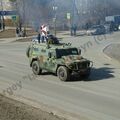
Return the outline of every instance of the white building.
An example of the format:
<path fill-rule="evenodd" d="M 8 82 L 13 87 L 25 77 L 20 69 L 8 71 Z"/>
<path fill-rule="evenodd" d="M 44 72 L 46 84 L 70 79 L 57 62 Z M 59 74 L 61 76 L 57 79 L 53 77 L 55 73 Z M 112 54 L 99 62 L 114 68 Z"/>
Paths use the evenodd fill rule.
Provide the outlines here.
<path fill-rule="evenodd" d="M 6 10 L 12 10 L 12 5 L 10 1 L 8 0 L 1 0 L 0 2 L 1 6 L 0 4 L 0 10 L 3 10 L 1 9 Z"/>
<path fill-rule="evenodd" d="M 9 11 L 13 10 L 13 7 L 12 2 L 11 2 L 8 0 L 0 0 L 0 11 Z M 4 16 L 5 19 L 9 18 L 10 19 L 12 18 L 9 16 Z"/>

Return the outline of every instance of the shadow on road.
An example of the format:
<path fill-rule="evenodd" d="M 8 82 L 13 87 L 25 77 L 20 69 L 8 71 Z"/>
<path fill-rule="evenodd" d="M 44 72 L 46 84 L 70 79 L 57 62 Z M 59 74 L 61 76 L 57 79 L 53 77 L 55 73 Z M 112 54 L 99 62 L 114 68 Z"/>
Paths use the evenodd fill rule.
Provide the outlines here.
<path fill-rule="evenodd" d="M 67 81 L 68 82 L 78 82 L 83 81 L 87 82 L 96 81 L 103 80 L 107 80 L 111 78 L 114 78 L 114 74 L 113 76 L 114 70 L 113 72 L 114 68 L 104 67 L 100 68 L 92 68 L 91 72 L 91 76 L 90 74 L 89 78 L 82 78 L 78 75 L 73 75 L 71 76 L 71 80 Z M 42 75 L 44 76 L 48 75 L 52 75 L 58 77 L 54 74 L 49 72 L 43 72 Z"/>
<path fill-rule="evenodd" d="M 0 66 L 0 68 L 3 68 L 3 66 Z"/>
<path fill-rule="evenodd" d="M 114 78 L 114 74 L 113 76 L 114 71 L 113 73 L 114 68 L 103 67 L 101 68 L 93 68 L 91 71 L 91 75 L 89 80 L 87 81 L 95 81 L 100 80 L 104 80 L 112 78 Z"/>
<path fill-rule="evenodd" d="M 112 78 L 114 78 L 113 72 L 114 74 L 113 70 L 114 68 L 103 67 L 101 68 L 92 68 L 91 72 L 91 76 L 90 74 L 89 78 L 85 79 L 86 78 L 80 78 L 80 76 L 76 76 L 74 77 L 73 75 L 70 81 L 67 82 L 77 82 L 82 81 L 89 82 L 93 81 L 106 80 Z"/>
<path fill-rule="evenodd" d="M 44 72 L 41 73 L 41 76 L 51 75 L 56 76 L 54 73 L 44 71 Z"/>

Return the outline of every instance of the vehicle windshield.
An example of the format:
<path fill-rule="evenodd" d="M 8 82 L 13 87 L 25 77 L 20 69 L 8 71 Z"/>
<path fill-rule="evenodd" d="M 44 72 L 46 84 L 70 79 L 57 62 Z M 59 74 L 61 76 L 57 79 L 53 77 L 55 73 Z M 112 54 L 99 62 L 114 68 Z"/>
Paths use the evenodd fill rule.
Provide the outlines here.
<path fill-rule="evenodd" d="M 61 58 L 63 56 L 74 55 L 78 55 L 78 51 L 77 48 L 71 48 L 67 49 L 56 49 L 56 54 L 57 58 Z"/>
<path fill-rule="evenodd" d="M 91 29 L 96 29 L 102 27 L 100 26 L 92 26 Z"/>

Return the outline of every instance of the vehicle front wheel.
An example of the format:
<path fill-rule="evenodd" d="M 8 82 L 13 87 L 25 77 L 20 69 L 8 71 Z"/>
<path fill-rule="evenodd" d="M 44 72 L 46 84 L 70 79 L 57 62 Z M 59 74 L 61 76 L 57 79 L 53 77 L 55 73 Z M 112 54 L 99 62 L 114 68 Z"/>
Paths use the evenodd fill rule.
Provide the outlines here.
<path fill-rule="evenodd" d="M 61 81 L 66 81 L 70 80 L 70 73 L 68 69 L 69 68 L 67 68 L 64 66 L 60 66 L 57 71 L 57 75 Z"/>
<path fill-rule="evenodd" d="M 42 70 L 39 65 L 38 61 L 33 61 L 32 66 L 32 70 L 35 75 L 40 75 L 42 72 Z"/>
<path fill-rule="evenodd" d="M 88 74 L 81 75 L 79 76 L 83 79 L 88 79 L 90 75 L 89 72 Z"/>

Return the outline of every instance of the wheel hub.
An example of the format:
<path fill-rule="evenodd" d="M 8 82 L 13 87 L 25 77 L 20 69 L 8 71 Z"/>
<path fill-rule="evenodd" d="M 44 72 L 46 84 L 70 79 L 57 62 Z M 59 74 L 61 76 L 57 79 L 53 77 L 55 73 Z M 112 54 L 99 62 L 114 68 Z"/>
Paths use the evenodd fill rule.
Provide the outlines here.
<path fill-rule="evenodd" d="M 61 77 L 64 77 L 65 76 L 64 72 L 61 71 L 60 74 Z"/>

